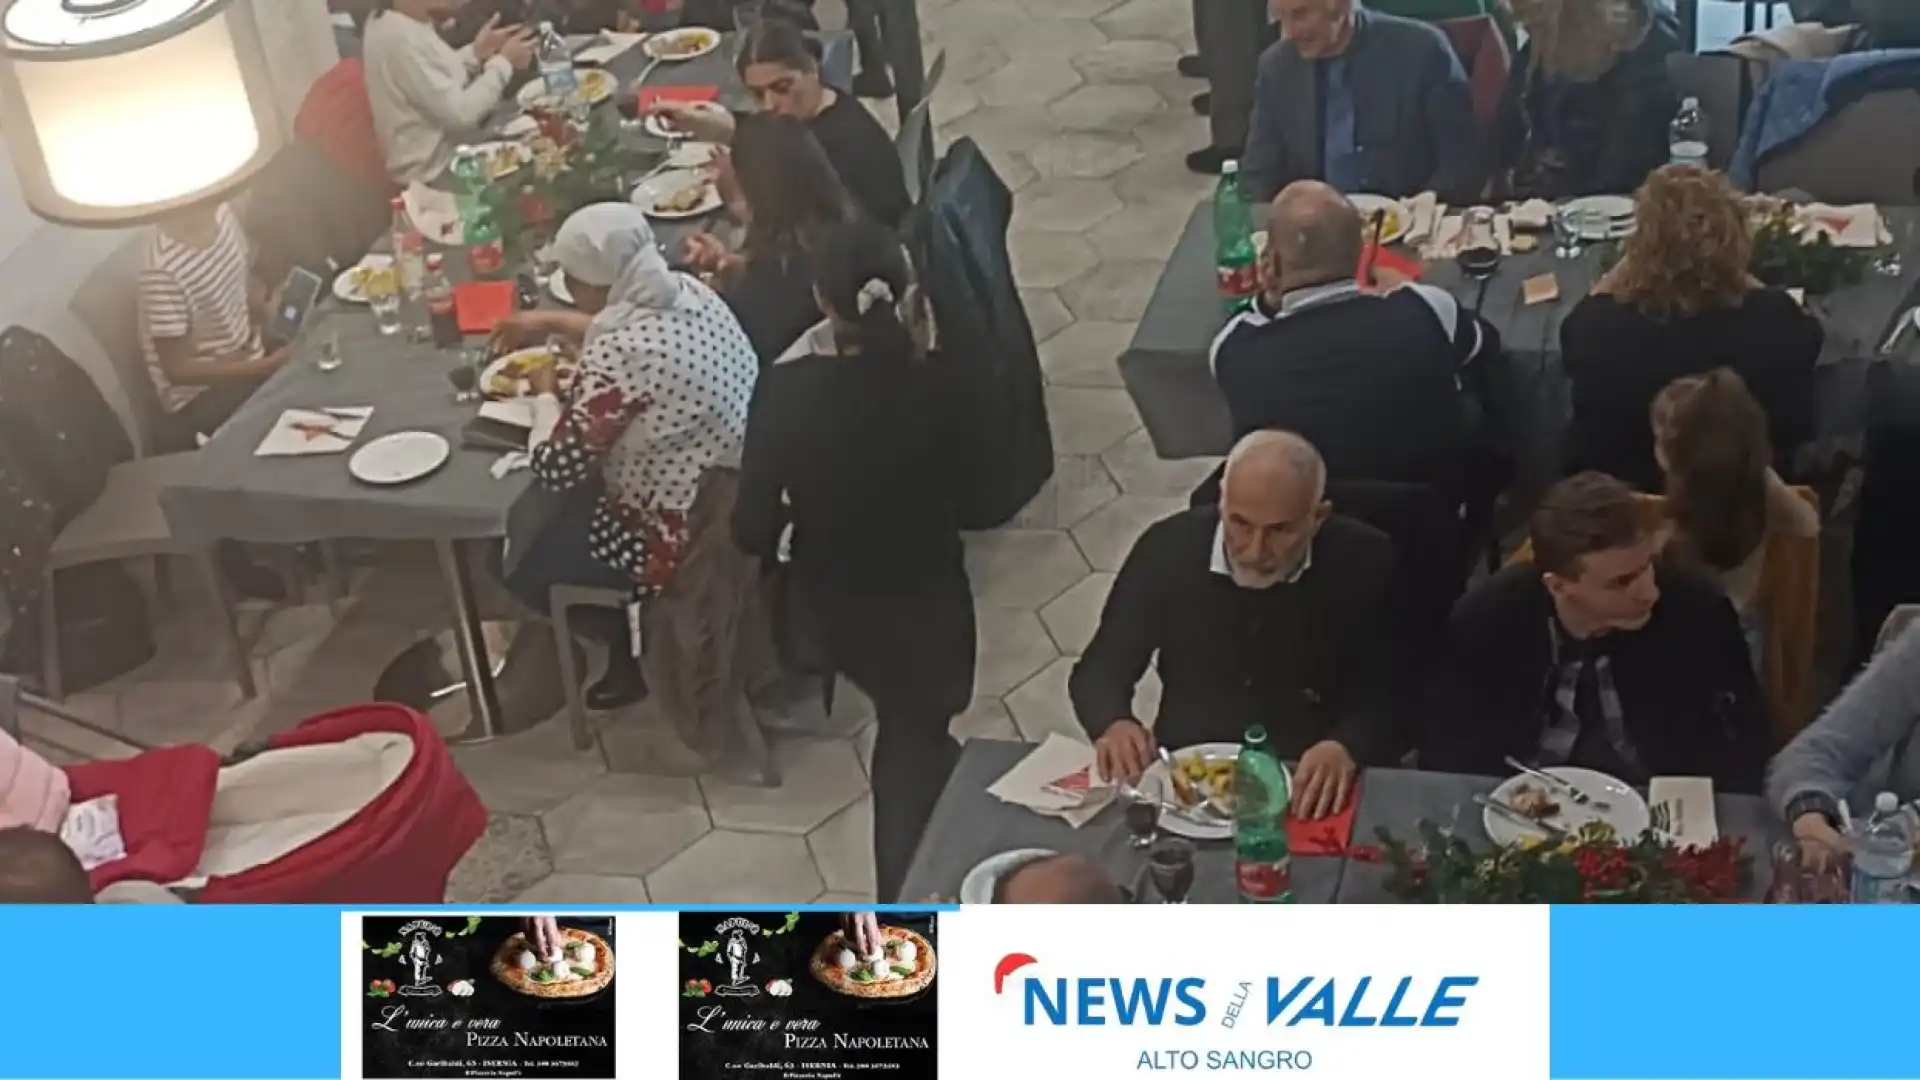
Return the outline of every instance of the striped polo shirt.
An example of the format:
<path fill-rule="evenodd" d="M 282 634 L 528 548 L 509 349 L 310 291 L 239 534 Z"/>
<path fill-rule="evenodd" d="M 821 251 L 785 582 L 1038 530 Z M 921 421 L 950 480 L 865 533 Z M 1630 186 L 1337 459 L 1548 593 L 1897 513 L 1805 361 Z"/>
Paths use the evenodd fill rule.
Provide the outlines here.
<path fill-rule="evenodd" d="M 211 360 L 243 351 L 254 358 L 264 355 L 249 307 L 250 256 L 246 237 L 232 209 L 224 204 L 217 211 L 217 234 L 211 246 L 192 247 L 156 229 L 147 243 L 139 291 L 142 342 L 148 365 L 161 399 L 168 411 L 176 410 L 199 393 L 202 387 L 172 385 L 162 369 L 152 342 L 163 339 L 191 338 L 197 354 Z"/>

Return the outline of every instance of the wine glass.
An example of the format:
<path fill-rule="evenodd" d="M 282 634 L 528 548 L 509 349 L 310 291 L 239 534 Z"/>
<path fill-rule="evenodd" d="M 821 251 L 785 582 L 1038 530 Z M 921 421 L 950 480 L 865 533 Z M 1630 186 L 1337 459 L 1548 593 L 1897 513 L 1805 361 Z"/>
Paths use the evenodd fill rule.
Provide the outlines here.
<path fill-rule="evenodd" d="M 1124 810 L 1124 822 L 1129 835 L 1129 847 L 1138 850 L 1144 850 L 1151 846 L 1158 834 L 1160 809 L 1158 801 L 1143 793 L 1131 792 Z"/>
<path fill-rule="evenodd" d="M 1582 233 L 1585 222 L 1579 209 L 1563 205 L 1554 210 L 1552 222 L 1556 244 L 1555 257 L 1564 260 L 1578 258 L 1582 251 Z"/>
<path fill-rule="evenodd" d="M 463 361 L 447 371 L 447 378 L 454 388 L 456 403 L 469 404 L 480 400 L 481 396 L 478 392 L 478 373 L 471 364 Z"/>
<path fill-rule="evenodd" d="M 1495 229 L 1493 209 L 1486 207 L 1474 207 L 1464 214 L 1460 248 L 1456 260 L 1462 271 L 1469 278 L 1483 281 L 1492 276 L 1500 263 L 1500 251 Z"/>
<path fill-rule="evenodd" d="M 1195 848 L 1190 842 L 1176 838 L 1167 837 L 1154 841 L 1148 856 L 1148 874 L 1155 890 L 1166 904 L 1184 904 L 1195 880 Z"/>

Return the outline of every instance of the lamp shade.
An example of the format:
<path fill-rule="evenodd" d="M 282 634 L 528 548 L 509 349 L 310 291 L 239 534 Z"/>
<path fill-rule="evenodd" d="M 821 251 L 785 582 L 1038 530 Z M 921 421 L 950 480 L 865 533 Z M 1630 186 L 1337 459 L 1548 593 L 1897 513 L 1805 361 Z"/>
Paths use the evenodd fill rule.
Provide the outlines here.
<path fill-rule="evenodd" d="M 52 221 L 84 227 L 111 227 L 143 222 L 176 208 L 222 195 L 245 181 L 280 149 L 284 136 L 251 5 L 233 0 L 0 0 L 0 128 L 26 200 L 37 214 Z"/>

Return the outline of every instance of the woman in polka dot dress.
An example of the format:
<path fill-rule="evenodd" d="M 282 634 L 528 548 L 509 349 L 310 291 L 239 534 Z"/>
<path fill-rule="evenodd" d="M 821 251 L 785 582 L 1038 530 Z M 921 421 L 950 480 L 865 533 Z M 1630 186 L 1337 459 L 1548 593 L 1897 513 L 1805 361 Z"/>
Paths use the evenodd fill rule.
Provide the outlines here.
<path fill-rule="evenodd" d="M 752 346 L 724 301 L 699 281 L 668 269 L 643 212 L 626 203 L 587 206 L 564 221 L 554 240 L 554 254 L 579 311 L 518 313 L 496 330 L 496 348 L 554 339 L 581 346 L 579 369 L 564 401 L 557 395 L 551 370 L 541 372 L 534 381 L 533 473 L 548 490 L 579 491 L 600 480 L 605 488 L 593 505 L 549 524 L 508 571 L 507 585 L 527 605 L 544 612 L 551 584 L 632 584 L 643 597 L 657 595 L 671 583 L 689 554 L 691 510 L 712 470 L 736 465 L 759 364 Z M 605 710 L 639 699 L 646 691 L 623 618 L 589 619 L 581 628 L 613 646 L 608 676 L 588 692 L 588 705 Z"/>

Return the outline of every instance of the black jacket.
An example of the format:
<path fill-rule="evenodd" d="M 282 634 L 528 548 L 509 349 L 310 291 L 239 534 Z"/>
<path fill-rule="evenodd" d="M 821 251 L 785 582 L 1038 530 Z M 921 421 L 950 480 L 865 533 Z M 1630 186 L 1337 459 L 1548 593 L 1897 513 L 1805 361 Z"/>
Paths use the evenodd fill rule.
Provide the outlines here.
<path fill-rule="evenodd" d="M 1670 53 L 1690 51 L 1682 46 L 1679 20 L 1663 0 L 1647 0 L 1651 24 L 1642 43 L 1621 56 L 1595 81 L 1577 82 L 1540 71 L 1531 42 L 1521 48 L 1501 103 L 1496 124 L 1495 179 L 1511 173 L 1515 196 L 1554 199 L 1604 193 L 1625 194 L 1633 192 L 1650 172 L 1669 160 L 1668 129 L 1680 102 L 1665 65 Z"/>
<path fill-rule="evenodd" d="M 1769 719 L 1738 619 L 1730 602 L 1709 581 L 1662 567 L 1657 571 L 1661 597 L 1651 620 L 1641 630 L 1609 636 L 1607 648 L 1629 738 L 1652 775 L 1708 776 L 1721 791 L 1758 793 L 1769 748 Z M 1506 568 L 1471 592 L 1455 608 L 1429 717 L 1423 728 L 1421 766 L 1428 769 L 1495 776 L 1512 772 L 1502 761 L 1507 754 L 1524 759 L 1536 752 L 1552 690 L 1553 606 L 1537 568 L 1525 565 Z"/>
<path fill-rule="evenodd" d="M 1402 624 L 1391 585 L 1396 560 L 1392 541 L 1372 527 L 1338 516 L 1328 519 L 1314 543 L 1310 565 L 1299 581 L 1262 590 L 1244 589 L 1210 567 L 1220 517 L 1217 508 L 1201 506 L 1150 525 L 1130 552 L 1110 592 L 1095 635 L 1069 678 L 1069 692 L 1078 720 L 1095 739 L 1116 720 L 1133 716 L 1134 688 L 1152 662 L 1164 687 L 1153 729 L 1160 742 L 1173 748 L 1200 742 L 1238 742 L 1251 724 L 1265 724 L 1278 754 L 1293 759 L 1320 740 L 1337 739 L 1360 764 L 1379 763 L 1391 754 L 1399 683 L 1405 671 L 1397 653 Z"/>

